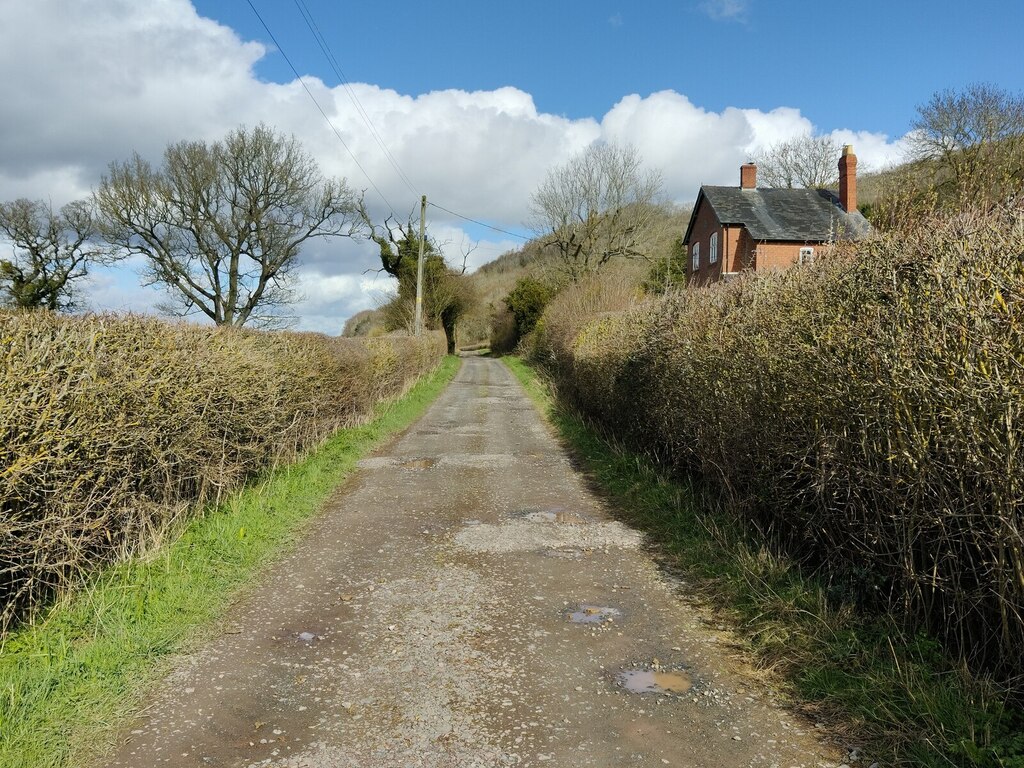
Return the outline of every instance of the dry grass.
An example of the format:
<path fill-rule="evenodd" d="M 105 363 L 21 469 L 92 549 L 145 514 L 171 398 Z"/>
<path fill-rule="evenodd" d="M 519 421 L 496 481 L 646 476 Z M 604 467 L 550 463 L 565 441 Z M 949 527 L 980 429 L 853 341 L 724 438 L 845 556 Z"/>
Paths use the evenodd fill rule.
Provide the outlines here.
<path fill-rule="evenodd" d="M 891 609 L 911 632 L 925 627 L 976 668 L 988 668 L 1020 691 L 1020 660 L 1024 655 L 1024 469 L 1021 412 L 1024 407 L 1024 211 L 1008 210 L 986 216 L 963 214 L 930 220 L 909 234 L 887 235 L 834 254 L 814 267 L 747 277 L 731 284 L 692 290 L 612 313 L 586 303 L 587 286 L 568 291 L 551 305 L 533 352 L 555 376 L 560 392 L 597 421 L 673 466 L 697 471 L 721 488 L 745 520 L 781 549 L 816 568 L 842 601 Z"/>
<path fill-rule="evenodd" d="M 383 337 L 370 340 L 336 339 L 313 334 L 266 333 L 206 328 L 133 317 L 95 316 L 78 318 L 42 313 L 1 313 L 0 324 L 0 633 L 86 573 L 152 546 L 183 517 L 193 513 L 251 477 L 309 451 L 338 429 L 364 420 L 378 401 L 402 393 L 418 376 L 436 366 L 444 353 L 444 339 L 434 334 L 423 340 Z"/>
<path fill-rule="evenodd" d="M 500 343 L 506 339 L 508 328 L 502 326 L 507 322 L 503 300 L 513 289 L 519 279 L 529 277 L 559 288 L 567 284 L 564 265 L 560 263 L 556 250 L 539 238 L 526 242 L 520 250 L 509 252 L 486 264 L 469 277 L 477 298 L 476 304 L 461 322 L 463 336 L 469 344 L 495 337 Z M 646 239 L 638 248 L 646 257 L 642 259 L 616 259 L 603 266 L 601 274 L 629 286 L 641 284 L 655 264 L 663 263 L 670 254 L 675 240 L 686 230 L 691 208 L 666 204 L 659 208 Z"/>

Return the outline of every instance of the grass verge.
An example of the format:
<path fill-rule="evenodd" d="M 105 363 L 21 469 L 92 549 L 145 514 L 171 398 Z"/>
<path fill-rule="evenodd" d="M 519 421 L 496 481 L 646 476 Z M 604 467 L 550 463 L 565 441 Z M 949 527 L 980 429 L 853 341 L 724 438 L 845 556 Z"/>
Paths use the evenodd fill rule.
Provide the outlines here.
<path fill-rule="evenodd" d="M 135 709 L 148 687 L 164 670 L 171 655 L 184 650 L 209 633 L 227 606 L 265 565 L 282 554 L 363 455 L 419 417 L 456 374 L 460 360 L 448 356 L 437 371 L 424 378 L 401 400 L 380 406 L 369 424 L 339 432 L 305 460 L 272 472 L 189 525 L 175 541 L 147 558 L 133 560 L 105 570 L 68 598 L 53 606 L 39 623 L 13 633 L 0 654 L 0 766 L 7 768 L 44 768 L 86 764 L 107 746 L 117 727 Z"/>
<path fill-rule="evenodd" d="M 797 565 L 766 550 L 738 524 L 725 505 L 693 483 L 667 476 L 646 458 L 606 438 L 577 415 L 559 405 L 544 379 L 517 357 L 503 359 L 584 466 L 586 473 L 610 499 L 628 522 L 646 532 L 655 543 L 666 567 L 682 574 L 740 630 L 761 667 L 773 670 L 779 686 L 793 697 L 795 707 L 840 732 L 864 765 L 967 766 L 990 768 L 1024 768 L 1024 716 L 991 681 L 970 676 L 962 666 L 945 657 L 935 640 L 903 634 L 895 617 L 864 614 L 843 601 L 841 587 L 827 584 L 802 572 Z"/>

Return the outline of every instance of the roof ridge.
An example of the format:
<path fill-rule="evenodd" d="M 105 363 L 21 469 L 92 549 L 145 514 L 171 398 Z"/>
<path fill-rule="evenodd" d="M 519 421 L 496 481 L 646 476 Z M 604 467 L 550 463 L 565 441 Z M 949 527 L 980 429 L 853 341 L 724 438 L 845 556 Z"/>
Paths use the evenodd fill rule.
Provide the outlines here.
<path fill-rule="evenodd" d="M 732 186 L 702 185 L 686 235 L 688 239 L 700 202 L 706 199 L 721 224 L 737 224 L 745 226 L 755 240 L 771 241 L 826 242 L 843 236 L 858 237 L 870 231 L 871 225 L 858 211 L 848 212 L 841 208 L 837 194 L 826 188 L 785 188 L 759 187 L 748 189 Z"/>

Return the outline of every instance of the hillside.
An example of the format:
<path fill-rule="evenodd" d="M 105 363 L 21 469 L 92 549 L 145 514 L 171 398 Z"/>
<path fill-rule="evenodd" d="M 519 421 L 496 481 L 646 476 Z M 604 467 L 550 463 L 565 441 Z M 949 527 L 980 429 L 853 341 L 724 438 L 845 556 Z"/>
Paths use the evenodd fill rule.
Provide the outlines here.
<path fill-rule="evenodd" d="M 475 306 L 463 321 L 461 328 L 462 344 L 467 345 L 484 341 L 488 338 L 492 316 L 505 308 L 502 301 L 513 288 L 518 280 L 528 276 L 550 284 L 560 284 L 564 280 L 557 253 L 552 247 L 546 247 L 539 237 L 524 244 L 520 249 L 503 254 L 494 260 L 481 266 L 470 278 L 477 300 Z M 642 247 L 647 259 L 612 262 L 606 268 L 613 274 L 619 275 L 624 282 L 639 285 L 657 262 L 668 259 L 673 241 L 683 235 L 690 215 L 691 207 L 668 203 L 661 206 L 660 214 L 647 241 Z"/>

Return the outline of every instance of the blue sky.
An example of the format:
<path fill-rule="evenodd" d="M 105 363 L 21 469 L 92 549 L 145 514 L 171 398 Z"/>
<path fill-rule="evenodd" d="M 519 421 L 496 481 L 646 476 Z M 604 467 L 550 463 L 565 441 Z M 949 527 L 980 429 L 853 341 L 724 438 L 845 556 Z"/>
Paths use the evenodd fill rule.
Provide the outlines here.
<path fill-rule="evenodd" d="M 1020 32 L 1024 27 L 1024 2 L 981 0 L 970 4 L 945 0 L 863 0 L 853 3 L 812 0 L 641 0 L 629 3 L 615 1 L 523 0 L 513 3 L 467 2 L 395 2 L 382 11 L 378 4 L 303 0 L 350 80 L 370 83 L 412 94 L 441 89 L 489 90 L 510 85 L 532 94 L 539 110 L 576 118 L 603 114 L 627 93 L 645 94 L 670 89 L 686 94 L 695 104 L 718 112 L 729 105 L 769 110 L 779 106 L 797 107 L 820 129 L 851 127 L 899 136 L 906 132 L 918 105 L 939 89 L 988 80 L 1014 91 L 1024 87 L 1024 66 L 1020 62 Z M 334 79 L 292 0 L 252 0 L 298 69 Z M 235 0 L 199 0 L 196 8 L 251 39 L 268 39 L 246 3 Z M 277 83 L 293 79 L 281 56 L 271 53 L 257 66 L 258 74 Z"/>
<path fill-rule="evenodd" d="M 972 3 L 863 0 L 859 3 L 783 0 L 576 1 L 348 3 L 304 0 L 351 85 L 342 86 L 304 23 L 295 0 L 252 0 L 331 121 L 324 121 L 245 0 L 0 0 L 0 201 L 21 197 L 50 199 L 56 205 L 91 194 L 108 164 L 137 152 L 157 164 L 166 145 L 185 139 L 217 140 L 239 125 L 264 122 L 299 139 L 327 174 L 344 177 L 365 193 L 374 217 L 415 215 L 420 193 L 458 213 L 522 234 L 530 231 L 530 197 L 547 172 L 597 140 L 635 144 L 651 170 L 662 173 L 665 201 L 690 204 L 701 184 L 736 184 L 739 165 L 774 142 L 811 132 L 853 144 L 864 169 L 881 168 L 902 158 L 915 107 L 940 89 L 986 80 L 1016 93 L 1024 89 L 1018 34 L 1024 26 L 1024 3 L 988 0 Z M 337 333 L 347 316 L 378 303 L 391 284 L 373 273 L 376 257 L 367 242 L 314 242 L 303 253 L 298 286 L 306 298 L 294 308 L 298 328 Z M 521 242 L 433 208 L 427 225 L 452 259 L 475 247 L 468 263 L 478 266 Z M 153 312 L 160 294 L 140 286 L 137 263 L 97 272 L 85 298 L 93 309 Z M 361 107 L 412 184 L 405 184 L 371 134 L 356 108 Z"/>

